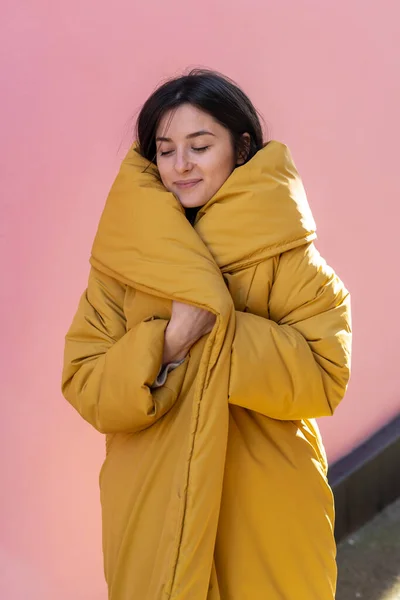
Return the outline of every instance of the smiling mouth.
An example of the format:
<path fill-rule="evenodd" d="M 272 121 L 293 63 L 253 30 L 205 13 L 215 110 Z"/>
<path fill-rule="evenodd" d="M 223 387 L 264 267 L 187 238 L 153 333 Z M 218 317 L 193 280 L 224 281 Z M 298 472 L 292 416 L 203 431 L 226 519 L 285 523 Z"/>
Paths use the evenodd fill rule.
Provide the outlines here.
<path fill-rule="evenodd" d="M 182 183 L 176 183 L 175 185 L 180 189 L 185 189 L 192 188 L 202 181 L 200 180 L 195 181 Z"/>

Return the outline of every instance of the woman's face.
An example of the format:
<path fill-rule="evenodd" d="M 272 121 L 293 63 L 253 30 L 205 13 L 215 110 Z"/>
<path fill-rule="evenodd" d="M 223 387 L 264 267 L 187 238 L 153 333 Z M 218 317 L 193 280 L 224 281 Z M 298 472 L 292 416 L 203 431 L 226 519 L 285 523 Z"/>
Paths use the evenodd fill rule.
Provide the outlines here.
<path fill-rule="evenodd" d="M 199 109 L 189 104 L 183 104 L 176 109 L 166 112 L 160 121 L 156 134 L 157 156 L 157 164 L 162 181 L 165 187 L 177 197 L 184 208 L 203 206 L 210 200 L 227 179 L 238 163 L 230 133 L 211 116 Z"/>

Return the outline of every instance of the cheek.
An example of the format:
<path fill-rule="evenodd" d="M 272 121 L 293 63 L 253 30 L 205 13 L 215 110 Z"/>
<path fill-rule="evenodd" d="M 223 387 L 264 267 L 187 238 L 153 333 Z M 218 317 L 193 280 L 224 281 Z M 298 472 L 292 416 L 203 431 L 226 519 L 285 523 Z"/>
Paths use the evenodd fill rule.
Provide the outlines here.
<path fill-rule="evenodd" d="M 162 182 L 165 188 L 166 187 L 169 191 L 170 189 L 171 178 L 169 176 L 168 168 L 167 170 L 165 167 L 166 166 L 158 165 L 159 174 Z"/>
<path fill-rule="evenodd" d="M 215 189 L 219 189 L 228 178 L 233 171 L 234 167 L 233 159 L 224 159 L 213 165 L 212 169 L 210 169 L 210 177 L 211 183 Z"/>

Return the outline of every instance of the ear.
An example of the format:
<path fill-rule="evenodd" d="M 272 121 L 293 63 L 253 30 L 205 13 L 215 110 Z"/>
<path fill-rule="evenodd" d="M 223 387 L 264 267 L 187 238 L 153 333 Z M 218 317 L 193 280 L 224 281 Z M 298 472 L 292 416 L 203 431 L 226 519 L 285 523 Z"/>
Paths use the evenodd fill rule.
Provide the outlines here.
<path fill-rule="evenodd" d="M 237 152 L 236 162 L 236 166 L 239 166 L 243 164 L 246 160 L 249 153 L 250 145 L 250 137 L 249 133 L 243 133 L 242 136 L 243 143 L 238 153 Z"/>

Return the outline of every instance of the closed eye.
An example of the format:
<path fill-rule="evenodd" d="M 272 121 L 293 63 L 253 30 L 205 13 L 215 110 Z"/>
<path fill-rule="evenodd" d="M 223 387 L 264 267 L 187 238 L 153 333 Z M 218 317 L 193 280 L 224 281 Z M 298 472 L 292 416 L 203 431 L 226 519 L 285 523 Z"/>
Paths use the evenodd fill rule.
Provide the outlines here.
<path fill-rule="evenodd" d="M 207 146 L 197 148 L 193 147 L 192 149 L 193 151 L 201 153 L 201 152 L 205 152 L 210 146 L 209 145 Z M 171 154 L 172 154 L 173 150 L 168 150 L 170 151 L 162 151 L 160 152 L 160 156 L 167 156 Z"/>

